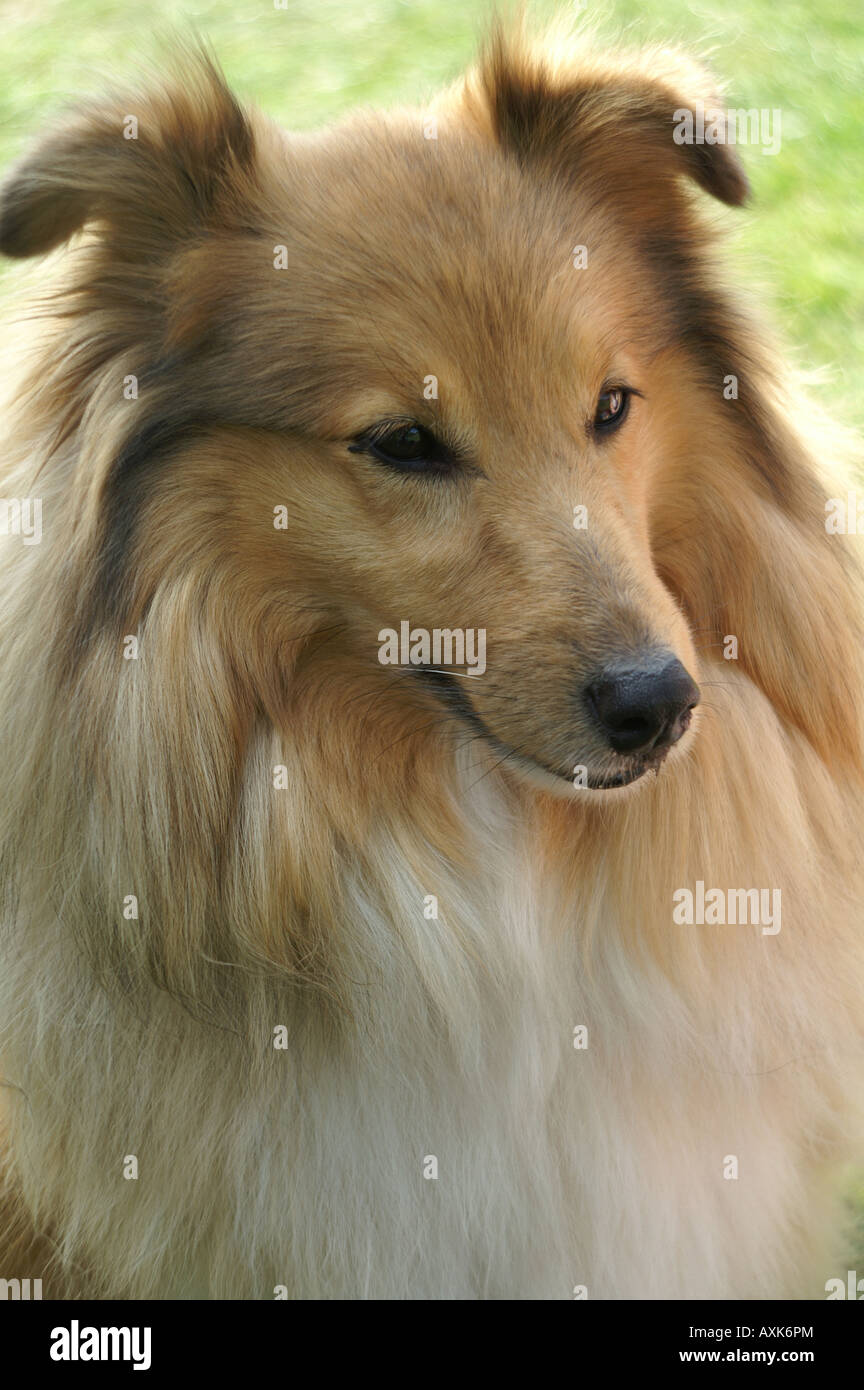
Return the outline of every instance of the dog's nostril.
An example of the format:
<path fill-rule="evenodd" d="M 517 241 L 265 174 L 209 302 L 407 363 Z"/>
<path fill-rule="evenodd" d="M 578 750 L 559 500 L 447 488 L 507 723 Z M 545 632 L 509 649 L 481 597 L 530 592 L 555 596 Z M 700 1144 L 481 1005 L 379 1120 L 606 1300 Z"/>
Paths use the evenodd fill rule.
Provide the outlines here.
<path fill-rule="evenodd" d="M 660 670 L 634 668 L 606 673 L 586 688 L 587 701 L 611 747 L 618 753 L 657 752 L 666 750 L 681 737 L 689 725 L 692 710 L 700 698 L 699 689 L 680 662 L 674 658 Z"/>

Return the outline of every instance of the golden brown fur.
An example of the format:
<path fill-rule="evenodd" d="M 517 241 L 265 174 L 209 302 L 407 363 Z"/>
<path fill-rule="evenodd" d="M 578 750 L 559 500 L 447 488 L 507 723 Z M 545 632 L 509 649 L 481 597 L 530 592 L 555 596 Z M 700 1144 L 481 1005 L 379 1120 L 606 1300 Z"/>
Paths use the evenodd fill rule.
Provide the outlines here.
<path fill-rule="evenodd" d="M 423 139 L 424 112 L 358 116 L 318 136 L 290 137 L 236 103 L 206 60 L 187 58 L 179 82 L 88 108 L 47 135 L 8 178 L 0 210 L 0 249 L 16 257 L 48 252 L 74 237 L 14 401 L 2 495 L 43 497 L 44 540 L 29 548 L 4 538 L 0 652 L 3 907 L 0 1023 L 8 1130 L 6 1169 L 19 1216 L 55 1250 L 45 1287 L 103 1294 L 365 1297 L 595 1297 L 815 1296 L 844 1265 L 829 1172 L 861 1139 L 862 627 L 857 563 L 845 537 L 826 535 L 824 464 L 793 425 L 782 372 L 713 263 L 717 231 L 703 194 L 739 204 L 747 184 L 733 149 L 671 143 L 671 111 L 713 93 L 699 68 L 654 52 L 615 60 L 513 37 L 494 40 L 477 71 L 436 104 L 437 139 Z M 542 768 L 609 762 L 574 693 L 597 663 L 646 643 L 670 648 L 702 684 L 702 706 L 660 774 L 618 791 L 577 790 Z M 415 627 L 485 628 L 489 671 L 469 686 L 475 713 L 517 756 L 505 757 L 410 674 L 379 665 L 377 634 L 407 618 Z M 377 420 L 397 415 L 460 438 L 478 470 L 440 483 L 394 474 L 345 446 Z M 673 925 L 672 892 L 696 882 L 782 889 L 783 929 Z M 601 450 L 586 432 L 586 415 L 610 370 L 643 390 L 624 428 Z M 26 1276 L 22 1254 L 5 1251 L 0 1276 Z M 589 530 L 573 530 L 573 505 L 588 506 Z M 121 138 L 127 113 L 139 116 L 138 140 Z M 738 636 L 738 661 L 722 659 L 725 635 Z M 590 248 L 587 269 L 572 266 L 574 244 Z M 425 1156 L 438 1157 L 438 1181 L 423 1180 Z M 574 1051 L 573 1028 L 585 1024 L 590 1046 Z"/>

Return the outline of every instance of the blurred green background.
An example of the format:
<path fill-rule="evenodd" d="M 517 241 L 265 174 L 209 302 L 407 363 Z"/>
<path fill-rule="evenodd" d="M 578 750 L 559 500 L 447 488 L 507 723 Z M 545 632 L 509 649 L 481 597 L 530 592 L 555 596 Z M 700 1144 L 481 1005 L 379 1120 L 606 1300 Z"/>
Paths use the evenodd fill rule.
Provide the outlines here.
<path fill-rule="evenodd" d="M 861 0 L 744 0 L 721 6 L 714 0 L 615 0 L 575 4 L 537 0 L 529 9 L 541 19 L 567 8 L 588 21 L 604 41 L 681 43 L 706 57 L 728 85 L 728 105 L 782 110 L 782 148 L 773 158 L 750 146 L 742 151 L 755 194 L 751 208 L 728 217 L 735 228 L 730 246 L 737 278 L 755 289 L 799 367 L 821 370 L 813 391 L 830 415 L 864 429 L 864 396 L 858 387 L 864 355 L 864 11 Z M 98 91 L 110 74 L 134 75 L 143 57 L 156 58 L 169 34 L 194 28 L 211 41 L 235 90 L 289 126 L 305 128 L 331 119 L 358 103 L 423 100 L 439 85 L 455 77 L 469 61 L 492 8 L 486 0 L 282 0 L 278 9 L 272 0 L 175 0 L 40 0 L 0 0 L 0 169 L 7 164 L 50 112 L 83 94 Z M 853 1180 L 851 1188 L 858 1212 L 860 1260 L 864 1262 L 864 1182 Z M 0 273 L 8 284 L 16 272 L 7 266 Z"/>
<path fill-rule="evenodd" d="M 864 11 L 860 0 L 744 0 L 721 6 L 714 0 L 609 0 L 572 4 L 539 0 L 529 7 L 540 18 L 567 8 L 612 40 L 680 42 L 705 54 L 729 85 L 729 105 L 782 110 L 782 149 L 774 158 L 752 147 L 743 151 L 756 196 L 752 208 L 738 215 L 732 246 L 739 276 L 760 294 L 800 366 L 821 371 L 815 391 L 830 414 L 864 427 L 864 398 L 856 387 L 864 357 L 864 178 Z M 357 103 L 422 99 L 467 64 L 491 8 L 487 0 L 279 0 L 235 0 L 150 0 L 146 4 L 116 0 L 0 0 L 0 166 L 7 164 L 50 110 L 99 87 L 108 73 L 133 74 L 142 57 L 157 54 L 159 37 L 194 27 L 210 38 L 233 86 L 289 126 L 307 127 L 330 119 Z"/>

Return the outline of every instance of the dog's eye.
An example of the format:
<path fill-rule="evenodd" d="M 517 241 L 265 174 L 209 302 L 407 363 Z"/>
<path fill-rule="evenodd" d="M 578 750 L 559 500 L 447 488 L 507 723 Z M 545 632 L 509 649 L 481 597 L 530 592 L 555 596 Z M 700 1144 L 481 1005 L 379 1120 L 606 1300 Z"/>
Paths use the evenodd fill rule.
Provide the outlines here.
<path fill-rule="evenodd" d="M 621 424 L 627 413 L 632 392 L 625 387 L 611 387 L 603 390 L 598 399 L 592 427 L 597 431 L 611 430 Z"/>
<path fill-rule="evenodd" d="M 348 447 L 351 452 L 364 452 L 370 454 L 379 461 L 403 472 L 441 474 L 451 471 L 454 465 L 453 457 L 448 449 L 427 430 L 416 423 L 392 424 L 388 422 L 364 434 Z"/>

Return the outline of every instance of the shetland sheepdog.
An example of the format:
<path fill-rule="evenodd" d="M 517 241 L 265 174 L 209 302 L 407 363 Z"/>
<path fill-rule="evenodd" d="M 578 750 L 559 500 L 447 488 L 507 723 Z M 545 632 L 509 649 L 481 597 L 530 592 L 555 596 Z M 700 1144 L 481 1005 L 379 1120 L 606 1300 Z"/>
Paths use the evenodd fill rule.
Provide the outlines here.
<path fill-rule="evenodd" d="M 840 1174 L 861 1143 L 864 1054 L 862 611 L 855 543 L 825 513 L 847 485 L 825 480 L 835 450 L 802 414 L 778 355 L 726 282 L 721 204 L 743 204 L 749 187 L 734 143 L 675 139 L 676 112 L 723 110 L 703 68 L 665 49 L 622 55 L 503 28 L 463 79 L 421 110 L 358 114 L 319 134 L 292 135 L 239 103 L 206 53 L 180 55 L 176 72 L 67 114 L 9 173 L 0 200 L 0 251 L 13 258 L 53 255 L 7 376 L 0 597 L 2 1277 L 42 1277 L 45 1297 L 488 1299 L 824 1297 L 825 1281 L 846 1271 Z"/>

